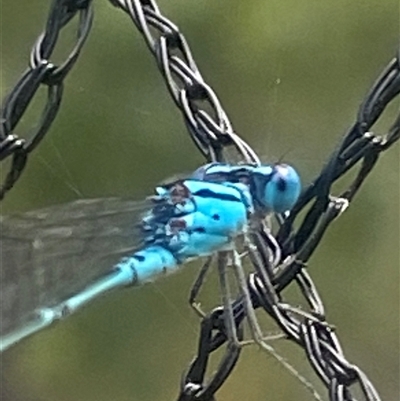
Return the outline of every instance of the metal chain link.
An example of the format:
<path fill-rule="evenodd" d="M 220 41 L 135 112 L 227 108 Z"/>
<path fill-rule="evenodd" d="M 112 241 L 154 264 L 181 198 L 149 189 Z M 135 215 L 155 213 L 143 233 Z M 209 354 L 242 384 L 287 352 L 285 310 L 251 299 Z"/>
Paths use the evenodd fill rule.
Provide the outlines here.
<path fill-rule="evenodd" d="M 63 81 L 74 65 L 87 38 L 92 24 L 93 13 L 91 4 L 92 0 L 53 0 L 44 31 L 40 34 L 31 51 L 29 66 L 13 89 L 5 98 L 0 113 L 0 162 L 12 155 L 11 167 L 0 189 L 0 200 L 4 198 L 5 193 L 12 188 L 21 175 L 26 165 L 28 156 L 39 144 L 49 129 L 58 112 L 63 92 Z M 47 89 L 47 100 L 36 125 L 31 134 L 29 139 L 23 139 L 15 133 L 15 128 L 29 105 L 43 84 Z M 61 31 L 74 17 L 79 13 L 79 20 L 75 45 L 65 60 L 60 66 L 51 62 L 50 58 L 56 46 Z"/>

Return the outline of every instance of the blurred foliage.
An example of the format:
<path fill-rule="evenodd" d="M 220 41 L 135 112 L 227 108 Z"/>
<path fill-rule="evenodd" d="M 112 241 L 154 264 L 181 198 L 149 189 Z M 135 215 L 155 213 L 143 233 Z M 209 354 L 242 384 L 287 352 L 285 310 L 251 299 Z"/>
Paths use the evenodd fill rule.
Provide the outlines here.
<path fill-rule="evenodd" d="M 299 169 L 306 182 L 314 177 L 355 117 L 359 103 L 377 76 L 395 53 L 399 38 L 399 0 L 328 0 L 269 0 L 184 0 L 160 1 L 159 5 L 187 37 L 197 63 L 208 83 L 214 88 L 238 132 L 268 160 L 278 160 L 282 155 Z M 194 170 L 203 160 L 186 133 L 182 118 L 170 99 L 164 83 L 142 39 L 126 15 L 105 1 L 95 1 L 96 16 L 92 32 L 77 64 L 67 79 L 61 110 L 47 137 L 33 154 L 24 175 L 2 204 L 2 213 L 26 210 L 73 200 L 79 197 L 126 196 L 142 198 L 160 181 L 177 173 Z M 20 344 L 2 356 L 1 399 L 13 401 L 78 401 L 173 400 L 177 395 L 181 374 L 195 353 L 199 324 L 185 301 L 196 271 L 191 265 L 180 273 L 138 290 L 129 290 L 108 296 L 63 323 Z M 350 209 L 333 225 L 310 263 L 309 269 L 325 302 L 330 323 L 335 324 L 347 357 L 367 373 L 385 401 L 399 399 L 399 151 L 398 145 L 383 156 Z M 254 348 L 247 348 L 231 377 L 218 394 L 218 400 L 311 400 L 310 394 L 271 357 Z M 1 96 L 6 95 L 27 65 L 30 49 L 46 19 L 49 1 L 1 0 Z M 287 358 L 326 395 L 301 350 L 293 344 L 277 344 Z M 39 98 L 18 126 L 18 133 L 28 132 L 41 105 Z M 64 35 L 55 59 L 61 61 L 72 44 L 73 31 L 69 28 Z M 388 128 L 389 118 L 377 128 L 382 132 Z M 390 108 L 392 117 L 399 106 L 398 102 Z"/>

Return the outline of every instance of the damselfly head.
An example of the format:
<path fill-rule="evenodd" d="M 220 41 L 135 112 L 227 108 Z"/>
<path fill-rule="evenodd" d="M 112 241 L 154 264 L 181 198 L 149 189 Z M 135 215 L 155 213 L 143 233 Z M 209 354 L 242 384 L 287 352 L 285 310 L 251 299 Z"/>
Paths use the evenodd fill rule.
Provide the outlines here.
<path fill-rule="evenodd" d="M 296 170 L 292 167 L 286 164 L 275 164 L 272 168 L 269 178 L 265 183 L 262 202 L 266 208 L 276 213 L 283 213 L 289 211 L 297 201 L 301 192 L 301 180 Z"/>

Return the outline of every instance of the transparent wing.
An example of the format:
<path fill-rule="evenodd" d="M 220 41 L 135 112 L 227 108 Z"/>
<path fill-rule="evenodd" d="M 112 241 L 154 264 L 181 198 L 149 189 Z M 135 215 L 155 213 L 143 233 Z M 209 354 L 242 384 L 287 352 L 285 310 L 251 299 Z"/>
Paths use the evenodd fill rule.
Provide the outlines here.
<path fill-rule="evenodd" d="M 145 201 L 140 202 L 115 198 L 81 200 L 16 216 L 0 217 L 0 301 L 1 307 L 0 336 L 29 322 L 35 310 L 40 307 L 54 305 L 82 289 L 92 281 L 112 268 L 121 257 L 132 252 L 140 242 L 140 237 L 136 226 L 143 211 L 149 208 L 149 203 Z"/>

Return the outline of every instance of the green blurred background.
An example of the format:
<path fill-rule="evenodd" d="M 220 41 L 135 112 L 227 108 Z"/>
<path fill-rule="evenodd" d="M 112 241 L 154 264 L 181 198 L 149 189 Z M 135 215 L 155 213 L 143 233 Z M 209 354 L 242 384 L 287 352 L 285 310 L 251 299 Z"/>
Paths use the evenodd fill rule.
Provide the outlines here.
<path fill-rule="evenodd" d="M 199 67 L 208 83 L 214 88 L 238 132 L 266 159 L 274 161 L 283 156 L 298 168 L 306 182 L 316 175 L 331 151 L 354 120 L 360 102 L 374 80 L 395 53 L 399 37 L 399 0 L 320 1 L 316 0 L 191 0 L 160 1 L 159 6 L 181 29 L 187 38 Z M 31 157 L 24 175 L 2 204 L 2 213 L 28 210 L 85 197 L 119 196 L 143 198 L 160 181 L 177 173 L 194 170 L 204 161 L 187 134 L 179 112 L 174 106 L 154 62 L 141 37 L 126 15 L 104 0 L 95 2 L 95 22 L 88 41 L 77 64 L 67 79 L 61 110 L 48 135 Z M 56 327 L 30 338 L 2 355 L 1 399 L 15 401 L 78 401 L 172 400 L 176 398 L 181 375 L 196 351 L 199 323 L 186 302 L 197 266 L 191 265 L 179 273 L 142 288 L 109 295 Z M 399 400 L 399 149 L 398 144 L 384 155 L 349 209 L 330 229 L 308 266 L 326 306 L 328 321 L 336 326 L 346 357 L 365 371 L 385 400 Z M 218 394 L 219 401 L 292 400 L 311 400 L 311 395 L 270 356 L 253 347 L 245 349 L 235 370 Z M 27 65 L 30 49 L 45 22 L 49 5 L 47 1 L 1 0 L 2 97 L 11 89 Z M 327 397 L 325 391 L 309 366 L 304 353 L 294 344 L 276 344 L 287 359 Z M 18 127 L 18 133 L 28 132 L 44 99 L 38 99 Z M 71 47 L 74 30 L 67 29 L 54 60 L 61 61 Z M 387 112 L 388 119 L 377 127 L 378 132 L 384 132 L 399 106 L 398 102 Z M 215 287 L 215 276 L 207 284 Z M 210 290 L 207 299 L 211 299 L 215 291 Z"/>

